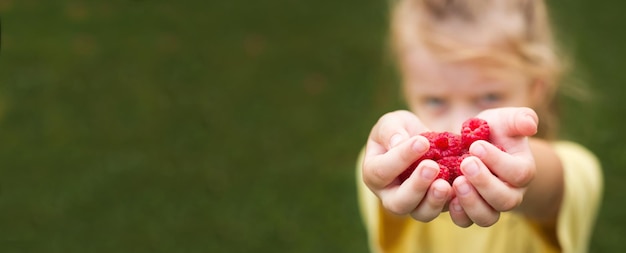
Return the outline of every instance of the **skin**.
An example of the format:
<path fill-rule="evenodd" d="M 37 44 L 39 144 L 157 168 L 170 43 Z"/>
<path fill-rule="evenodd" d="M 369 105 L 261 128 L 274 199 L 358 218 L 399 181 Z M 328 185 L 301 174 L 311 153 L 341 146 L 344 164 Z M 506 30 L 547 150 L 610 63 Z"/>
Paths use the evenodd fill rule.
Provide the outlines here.
<path fill-rule="evenodd" d="M 370 190 L 379 197 L 386 210 L 397 215 L 410 215 L 414 220 L 429 222 L 447 210 L 455 225 L 467 227 L 473 224 L 485 227 L 491 226 L 497 222 L 502 212 L 512 211 L 520 213 L 547 226 L 554 226 L 563 194 L 563 175 L 561 161 L 547 141 L 532 137 L 537 131 L 538 118 L 532 107 L 542 102 L 541 97 L 544 87 L 535 79 L 510 70 L 504 75 L 492 76 L 486 67 L 474 62 L 445 63 L 423 50 L 415 49 L 406 53 L 400 61 L 406 100 L 410 110 L 395 111 L 383 115 L 373 127 L 368 138 L 363 166 L 363 180 Z M 449 131 L 459 133 L 462 122 L 471 117 L 477 117 L 487 120 L 491 128 L 493 143 L 504 147 L 506 153 L 486 141 L 476 141 L 470 148 L 470 156 L 463 161 L 460 167 L 464 175 L 457 178 L 451 185 L 444 180 L 435 178 L 439 170 L 437 163 L 430 160 L 422 161 L 406 181 L 400 183 L 397 178 L 405 169 L 426 152 L 429 146 L 428 141 L 420 133 L 427 131 Z"/>

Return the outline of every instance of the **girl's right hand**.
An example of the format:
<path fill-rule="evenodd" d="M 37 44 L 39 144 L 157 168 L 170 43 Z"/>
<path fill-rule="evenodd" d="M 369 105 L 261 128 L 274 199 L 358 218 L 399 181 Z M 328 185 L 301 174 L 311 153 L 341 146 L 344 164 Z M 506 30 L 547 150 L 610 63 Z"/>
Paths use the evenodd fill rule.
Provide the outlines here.
<path fill-rule="evenodd" d="M 442 179 L 435 179 L 440 169 L 436 162 L 429 160 L 422 161 L 408 178 L 402 183 L 397 177 L 408 168 L 429 149 L 429 141 L 418 133 L 429 131 L 412 112 L 402 110 L 388 113 L 382 116 L 371 130 L 366 147 L 366 151 L 362 167 L 363 181 L 367 186 L 382 202 L 385 209 L 397 215 L 410 215 L 418 221 L 427 222 L 432 220 L 447 208 L 447 203 L 451 199 L 452 189 L 449 183 Z"/>

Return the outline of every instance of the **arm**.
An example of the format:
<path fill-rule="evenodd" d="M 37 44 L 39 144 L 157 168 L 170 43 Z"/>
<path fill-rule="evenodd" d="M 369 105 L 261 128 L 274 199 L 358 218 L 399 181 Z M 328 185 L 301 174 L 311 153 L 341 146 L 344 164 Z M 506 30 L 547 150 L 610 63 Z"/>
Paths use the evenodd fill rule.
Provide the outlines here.
<path fill-rule="evenodd" d="M 531 138 L 529 142 L 535 161 L 537 169 L 535 179 L 529 185 L 523 201 L 518 210 L 530 218 L 538 221 L 544 223 L 554 224 L 556 220 L 563 195 L 564 186 L 563 177 L 563 168 L 560 159 L 551 145 L 547 141 L 535 138 Z"/>

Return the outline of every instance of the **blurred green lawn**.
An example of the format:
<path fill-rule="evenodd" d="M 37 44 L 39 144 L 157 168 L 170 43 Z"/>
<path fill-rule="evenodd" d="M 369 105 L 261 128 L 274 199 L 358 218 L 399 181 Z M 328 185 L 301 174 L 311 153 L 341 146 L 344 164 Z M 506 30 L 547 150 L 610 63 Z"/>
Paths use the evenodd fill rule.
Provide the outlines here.
<path fill-rule="evenodd" d="M 382 113 L 399 108 L 397 84 L 385 55 L 386 1 L 175 1 L 154 0 L 72 1 L 0 0 L 2 27 L 2 49 L 0 55 L 0 252 L 366 252 L 367 246 L 355 199 L 354 162 L 372 124 Z M 621 132 L 626 105 L 623 94 L 626 35 L 620 29 L 626 21 L 623 2 L 553 1 L 556 20 L 579 64 L 575 78 L 583 78 L 594 91 L 595 101 L 582 104 L 564 97 L 563 102 L 565 136 L 585 144 L 600 156 L 606 173 L 606 197 L 592 245 L 592 252 L 616 252 L 625 249 L 621 238 L 626 231 L 626 221 L 620 208 L 625 195 L 626 133 Z"/>

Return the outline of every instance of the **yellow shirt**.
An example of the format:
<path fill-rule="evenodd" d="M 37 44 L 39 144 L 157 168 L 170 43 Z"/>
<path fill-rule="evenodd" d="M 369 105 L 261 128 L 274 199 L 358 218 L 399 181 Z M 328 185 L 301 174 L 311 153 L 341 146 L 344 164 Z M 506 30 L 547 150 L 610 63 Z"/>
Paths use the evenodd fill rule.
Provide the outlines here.
<path fill-rule="evenodd" d="M 361 178 L 362 151 L 357 166 L 357 180 L 359 204 L 372 252 L 479 252 L 483 253 L 550 252 L 587 252 L 589 242 L 602 196 L 603 182 L 600 164 L 594 154 L 574 142 L 559 141 L 552 144 L 563 163 L 565 188 L 556 226 L 556 242 L 554 238 L 555 232 L 542 228 L 514 212 L 501 213 L 499 221 L 491 227 L 484 228 L 474 225 L 468 228 L 460 228 L 454 224 L 447 213 L 443 213 L 436 219 L 428 223 L 418 222 L 407 216 L 400 217 L 390 214 L 384 210 L 378 198 L 366 187 Z"/>

